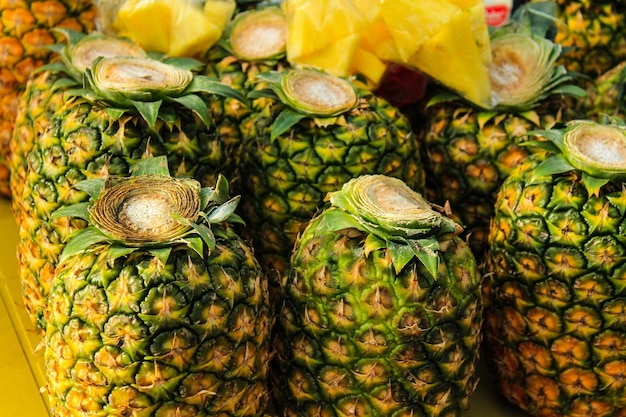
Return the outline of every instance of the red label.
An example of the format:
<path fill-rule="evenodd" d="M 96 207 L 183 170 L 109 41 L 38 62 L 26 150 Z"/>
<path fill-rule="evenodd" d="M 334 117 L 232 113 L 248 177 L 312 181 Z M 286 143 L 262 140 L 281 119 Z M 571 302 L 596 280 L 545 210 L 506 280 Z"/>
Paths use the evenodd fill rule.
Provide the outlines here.
<path fill-rule="evenodd" d="M 500 26 L 507 22 L 509 17 L 510 9 L 505 5 L 491 5 L 485 7 L 486 13 L 486 21 L 489 26 Z"/>

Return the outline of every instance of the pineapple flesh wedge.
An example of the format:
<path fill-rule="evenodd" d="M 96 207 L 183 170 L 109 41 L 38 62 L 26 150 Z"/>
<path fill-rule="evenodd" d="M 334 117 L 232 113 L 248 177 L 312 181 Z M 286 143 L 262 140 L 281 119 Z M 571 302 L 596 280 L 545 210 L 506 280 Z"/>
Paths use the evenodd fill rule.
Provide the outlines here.
<path fill-rule="evenodd" d="M 420 1 L 399 0 L 394 2 L 375 0 L 359 2 L 344 0 L 340 2 L 323 2 L 308 0 L 284 0 L 283 7 L 289 26 L 287 49 L 287 58 L 293 66 L 312 66 L 339 76 L 345 76 L 358 73 L 364 75 L 374 88 L 380 82 L 386 66 L 390 63 L 402 64 L 423 72 L 442 84 L 457 91 L 468 100 L 482 107 L 491 107 L 491 89 L 488 68 L 491 58 L 488 28 L 486 22 L 483 1 L 474 0 Z"/>
<path fill-rule="evenodd" d="M 212 0 L 205 2 L 202 7 L 198 7 L 195 3 L 188 0 L 159 0 L 153 1 L 127 0 L 120 8 L 113 22 L 113 29 L 118 35 L 127 37 L 134 40 L 147 50 L 165 53 L 172 56 L 196 56 L 203 53 L 220 38 L 225 27 L 235 10 L 236 5 L 233 0 Z"/>

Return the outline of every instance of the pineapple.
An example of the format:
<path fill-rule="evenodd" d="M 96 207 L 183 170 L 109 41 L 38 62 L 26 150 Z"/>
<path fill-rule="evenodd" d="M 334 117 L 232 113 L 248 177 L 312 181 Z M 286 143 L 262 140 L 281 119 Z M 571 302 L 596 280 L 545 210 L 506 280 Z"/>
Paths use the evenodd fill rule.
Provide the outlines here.
<path fill-rule="evenodd" d="M 110 23 L 107 29 L 122 37 L 127 37 L 134 40 L 145 49 L 152 52 L 158 52 L 172 56 L 198 57 L 221 38 L 224 28 L 231 18 L 236 8 L 235 0 L 153 0 L 149 1 L 141 0 L 125 0 L 122 4 L 113 6 L 113 10 L 109 10 L 107 15 Z M 108 9 L 112 6 L 102 5 Z"/>
<path fill-rule="evenodd" d="M 50 117 L 65 102 L 65 94 L 69 89 L 82 87 L 83 74 L 87 67 L 97 58 L 103 56 L 146 56 L 145 51 L 135 44 L 125 40 L 95 33 L 88 35 L 70 30 L 63 31 L 67 39 L 66 43 L 58 45 L 59 57 L 51 63 L 40 67 L 33 72 L 19 99 L 15 124 L 10 143 L 11 160 L 10 183 L 12 195 L 21 196 L 28 170 L 28 162 L 26 157 L 48 124 Z M 13 213 L 19 224 L 23 201 L 16 198 L 11 200 Z"/>
<path fill-rule="evenodd" d="M 476 259 L 465 241 L 458 237 L 459 226 L 398 179 L 382 175 L 362 175 L 348 182 L 339 190 L 329 194 L 329 205 L 312 219 L 296 243 L 288 274 L 280 289 L 280 313 L 275 326 L 277 392 L 285 397 L 277 401 L 285 416 L 462 416 L 469 406 L 468 401 L 477 384 L 476 368 L 481 340 L 482 297 Z"/>
<path fill-rule="evenodd" d="M 166 155 L 173 175 L 196 178 L 204 185 L 213 183 L 227 157 L 223 144 L 212 123 L 209 114 L 211 97 L 217 94 L 227 94 L 243 99 L 239 93 L 229 87 L 200 75 L 195 75 L 191 70 L 158 60 L 142 57 L 105 57 L 97 60 L 85 73 L 88 88 L 72 91 L 72 96 L 50 118 L 46 129 L 25 157 L 29 168 L 21 196 L 16 197 L 23 201 L 19 225 L 18 254 L 25 306 L 38 329 L 43 329 L 42 312 L 59 256 L 69 235 L 86 225 L 80 219 L 50 218 L 50 214 L 59 207 L 85 201 L 87 194 L 73 187 L 80 180 L 111 175 L 126 175 L 136 162 L 149 156 Z"/>
<path fill-rule="evenodd" d="M 626 415 L 626 396 L 624 378 L 626 367 L 624 304 L 625 298 L 626 242 L 624 238 L 626 218 L 626 127 L 622 120 L 611 121 L 574 120 L 537 133 L 542 152 L 535 153 L 512 171 L 504 182 L 496 200 L 494 220 L 490 228 L 485 287 L 485 320 L 484 333 L 487 355 L 502 394 L 511 402 L 534 416 L 578 416 L 613 417 Z"/>
<path fill-rule="evenodd" d="M 529 154 L 529 149 L 520 145 L 528 131 L 551 125 L 573 111 L 571 102 L 565 101 L 564 96 L 579 101 L 584 95 L 584 91 L 573 84 L 574 76 L 556 63 L 562 51 L 561 46 L 548 38 L 550 24 L 542 17 L 550 13 L 550 9 L 539 9 L 539 4 L 518 8 L 510 24 L 492 32 L 491 47 L 493 56 L 490 68 L 492 90 L 495 106 L 483 109 L 472 105 L 445 91 L 431 99 L 425 110 L 425 121 L 416 130 L 420 132 L 427 180 L 427 196 L 430 201 L 440 204 L 448 201 L 469 234 L 471 245 L 478 258 L 483 255 L 496 192 L 512 168 L 523 161 Z"/>
<path fill-rule="evenodd" d="M 604 115 L 613 116 L 617 116 L 621 118 L 626 118 L 626 59 L 619 64 L 597 77 L 587 88 L 588 95 L 581 105 L 584 117 L 595 120 L 600 120 Z"/>
<path fill-rule="evenodd" d="M 217 45 L 210 49 L 204 59 L 206 66 L 205 74 L 246 94 L 252 89 L 252 82 L 257 74 L 268 71 L 285 69 L 288 65 L 285 55 L 287 28 L 286 21 L 281 9 L 276 6 L 268 6 L 260 9 L 248 9 L 235 15 L 233 19 L 226 28 L 223 38 Z M 234 189 L 240 189 L 239 185 L 242 138 L 241 126 L 244 119 L 250 115 L 253 109 L 237 100 L 226 97 L 222 100 L 217 99 L 212 102 L 212 115 L 223 140 L 232 151 L 229 161 L 233 163 L 221 172 L 229 178 L 229 182 Z M 262 100 L 256 100 L 257 107 L 262 107 Z"/>
<path fill-rule="evenodd" d="M 626 24 L 626 5 L 623 1 L 603 0 L 556 0 L 558 7 L 557 13 L 558 21 L 557 32 L 555 40 L 567 49 L 561 61 L 568 70 L 580 72 L 594 78 L 613 67 L 626 58 L 626 32 L 623 28 Z"/>
<path fill-rule="evenodd" d="M 39 1 L 23 0 L 21 1 L 4 1 L 0 2 L 0 72 L 0 92 L 2 96 L 0 104 L 0 195 L 11 196 L 9 180 L 10 176 L 10 144 L 19 99 L 33 71 L 50 60 L 53 52 L 46 48 L 60 41 L 60 36 L 50 30 L 57 27 L 71 29 L 87 33 L 95 28 L 95 9 L 91 0 L 59 0 Z"/>
<path fill-rule="evenodd" d="M 327 193 L 338 189 L 349 180 L 361 174 L 383 174 L 403 179 L 412 189 L 421 190 L 424 183 L 423 168 L 420 160 L 417 140 L 410 127 L 408 119 L 388 103 L 350 80 L 334 76 L 318 70 L 304 68 L 270 72 L 256 75 L 265 87 L 250 93 L 251 105 L 256 110 L 243 122 L 244 142 L 242 161 L 243 192 L 247 197 L 242 203 L 242 212 L 261 263 L 272 272 L 271 279 L 285 272 L 290 254 L 297 236 L 322 204 Z M 262 100 L 263 108 L 256 100 Z"/>
<path fill-rule="evenodd" d="M 78 216 L 88 223 L 88 227 L 71 238 L 62 254 L 46 308 L 45 369 L 52 416 L 60 417 L 81 415 L 199 417 L 220 416 L 262 416 L 269 398 L 267 380 L 269 367 L 271 321 L 266 280 L 252 251 L 228 223 L 241 221 L 234 212 L 239 198 L 228 199 L 228 185 L 223 177 L 219 177 L 214 188 L 201 188 L 198 180 L 170 178 L 165 157 L 142 160 L 131 177 L 90 180 L 76 185 L 92 197 L 88 205 L 66 206 L 53 216 Z"/>

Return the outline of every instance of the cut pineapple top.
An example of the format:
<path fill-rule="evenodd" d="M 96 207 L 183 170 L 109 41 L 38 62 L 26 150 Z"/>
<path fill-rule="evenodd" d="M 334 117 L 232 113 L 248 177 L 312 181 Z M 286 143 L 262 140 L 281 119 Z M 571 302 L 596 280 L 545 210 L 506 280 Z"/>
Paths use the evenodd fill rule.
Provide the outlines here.
<path fill-rule="evenodd" d="M 491 87 L 487 68 L 491 60 L 489 35 L 483 2 L 479 0 L 425 0 L 416 2 L 412 0 L 396 0 L 392 2 L 379 0 L 284 0 L 282 4 L 288 23 L 287 57 L 292 65 L 317 67 L 335 75 L 344 76 L 359 73 L 367 77 L 374 86 L 378 84 L 388 63 L 400 63 L 421 71 L 460 94 L 468 100 L 482 107 L 491 107 Z"/>

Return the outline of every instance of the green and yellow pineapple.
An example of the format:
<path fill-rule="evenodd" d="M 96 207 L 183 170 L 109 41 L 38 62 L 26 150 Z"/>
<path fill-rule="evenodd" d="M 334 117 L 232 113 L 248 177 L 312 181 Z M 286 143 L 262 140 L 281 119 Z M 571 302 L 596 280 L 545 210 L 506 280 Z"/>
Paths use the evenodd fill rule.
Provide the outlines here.
<path fill-rule="evenodd" d="M 0 2 L 0 85 L 0 194 L 11 196 L 9 181 L 10 173 L 10 142 L 14 126 L 19 100 L 32 73 L 37 68 L 48 63 L 53 53 L 48 47 L 58 42 L 62 37 L 52 31 L 53 28 L 65 28 L 87 33 L 93 30 L 95 26 L 96 10 L 91 0 L 53 0 L 43 1 L 22 0 Z"/>
<path fill-rule="evenodd" d="M 45 131 L 26 156 L 29 169 L 21 196 L 15 196 L 22 201 L 19 228 L 18 254 L 25 306 L 38 327 L 43 329 L 42 312 L 58 258 L 69 235 L 85 225 L 78 219 L 51 219 L 50 214 L 60 207 L 85 201 L 87 194 L 73 187 L 80 180 L 115 175 L 126 175 L 138 161 L 150 156 L 166 155 L 173 175 L 195 178 L 204 185 L 213 184 L 228 156 L 221 140 L 210 118 L 210 101 L 215 94 L 224 94 L 241 97 L 239 93 L 229 87 L 200 75 L 195 75 L 191 70 L 150 58 L 134 57 L 109 57 L 98 59 L 86 72 L 87 88 L 71 91 L 72 96 L 51 116 Z"/>
<path fill-rule="evenodd" d="M 556 0 L 557 7 L 557 31 L 555 41 L 567 48 L 561 60 L 568 70 L 579 72 L 594 78 L 610 69 L 626 58 L 626 32 L 623 28 L 626 24 L 626 5 L 623 1 L 603 0 Z"/>
<path fill-rule="evenodd" d="M 90 202 L 66 207 L 56 212 L 54 216 L 78 216 L 89 225 L 71 238 L 62 254 L 46 308 L 45 369 L 52 416 L 158 416 L 163 417 L 262 416 L 269 399 L 267 380 L 270 360 L 270 318 L 267 281 L 251 249 L 233 230 L 231 223 L 242 220 L 234 212 L 240 198 L 229 198 L 227 181 L 220 175 L 214 188 L 202 188 L 197 180 L 174 178 L 169 175 L 165 157 L 143 160 L 131 177 L 87 180 L 76 185 L 91 195 Z"/>
<path fill-rule="evenodd" d="M 204 59 L 206 66 L 205 74 L 210 77 L 215 77 L 221 82 L 236 89 L 246 95 L 253 87 L 253 80 L 257 74 L 273 70 L 282 70 L 288 66 L 286 59 L 286 48 L 287 26 L 285 17 L 278 6 L 269 6 L 259 9 L 252 9 L 237 13 L 227 27 L 221 41 L 209 50 Z M 234 189 L 239 189 L 240 170 L 242 139 L 243 135 L 241 131 L 243 120 L 255 110 L 232 98 L 224 97 L 224 100 L 217 99 L 212 102 L 212 115 L 223 141 L 227 143 L 231 152 L 230 165 L 223 170 L 223 174 L 229 176 L 229 182 Z M 264 104 L 260 99 L 254 102 L 256 108 L 262 108 Z"/>
<path fill-rule="evenodd" d="M 277 406 L 284 416 L 366 417 L 381 416 L 463 416 L 469 405 L 469 399 L 477 384 L 476 368 L 481 340 L 482 308 L 481 282 L 475 257 L 466 242 L 458 236 L 459 226 L 398 179 L 382 175 L 364 175 L 350 181 L 339 190 L 329 194 L 329 205 L 309 222 L 296 244 L 288 273 L 279 291 L 280 313 L 275 324 L 276 370 L 272 380 L 276 382 Z"/>
<path fill-rule="evenodd" d="M 11 195 L 21 196 L 29 170 L 27 155 L 44 132 L 54 112 L 65 103 L 67 90 L 82 88 L 84 72 L 96 58 L 115 56 L 147 56 L 146 52 L 137 45 L 126 40 L 95 33 L 88 35 L 70 30 L 62 30 L 67 39 L 64 43 L 55 45 L 58 53 L 51 63 L 37 68 L 31 75 L 18 102 L 14 129 L 12 133 L 10 145 L 11 158 L 10 165 L 10 177 Z M 24 201 L 15 197 L 12 201 L 12 211 L 19 225 Z"/>
<path fill-rule="evenodd" d="M 412 189 L 421 190 L 424 183 L 424 175 L 416 137 L 411 129 L 409 121 L 400 111 L 351 80 L 333 76 L 321 71 L 302 68 L 258 74 L 257 78 L 264 87 L 250 93 L 251 105 L 255 110 L 243 123 L 244 143 L 242 159 L 242 174 L 245 199 L 242 203 L 242 211 L 262 265 L 279 274 L 286 272 L 289 257 L 297 236 L 323 203 L 324 196 L 329 192 L 337 190 L 351 179 L 363 174 L 382 174 L 403 179 Z M 263 106 L 259 106 L 257 100 L 262 100 Z"/>
<path fill-rule="evenodd" d="M 492 62 L 490 67 L 493 101 L 492 108 L 479 108 L 445 92 L 434 97 L 427 106 L 423 124 L 419 128 L 426 174 L 428 199 L 438 204 L 450 203 L 453 211 L 459 216 L 477 256 L 482 258 L 485 248 L 488 228 L 497 190 L 512 168 L 523 161 L 530 153 L 522 144 L 528 131 L 549 126 L 573 113 L 573 102 L 583 97 L 585 93 L 581 88 L 571 84 L 573 77 L 563 66 L 555 64 L 563 52 L 561 46 L 548 38 L 553 22 L 543 17 L 550 13 L 550 4 L 540 8 L 538 4 L 519 8 L 509 24 L 491 33 Z"/>
<path fill-rule="evenodd" d="M 615 417 L 626 415 L 626 332 L 626 242 L 625 238 L 626 212 L 626 128 L 622 120 L 614 119 L 613 123 L 578 120 L 537 133 L 538 143 L 546 152 L 533 154 L 513 171 L 503 184 L 496 202 L 494 219 L 490 229 L 485 286 L 485 348 L 500 390 L 506 398 L 533 416 L 552 417 L 576 417 L 580 416 Z"/>
<path fill-rule="evenodd" d="M 604 116 L 626 118 L 626 59 L 624 61 L 594 79 L 592 83 L 587 86 L 587 97 L 581 104 L 581 110 L 584 117 L 598 121 Z"/>

